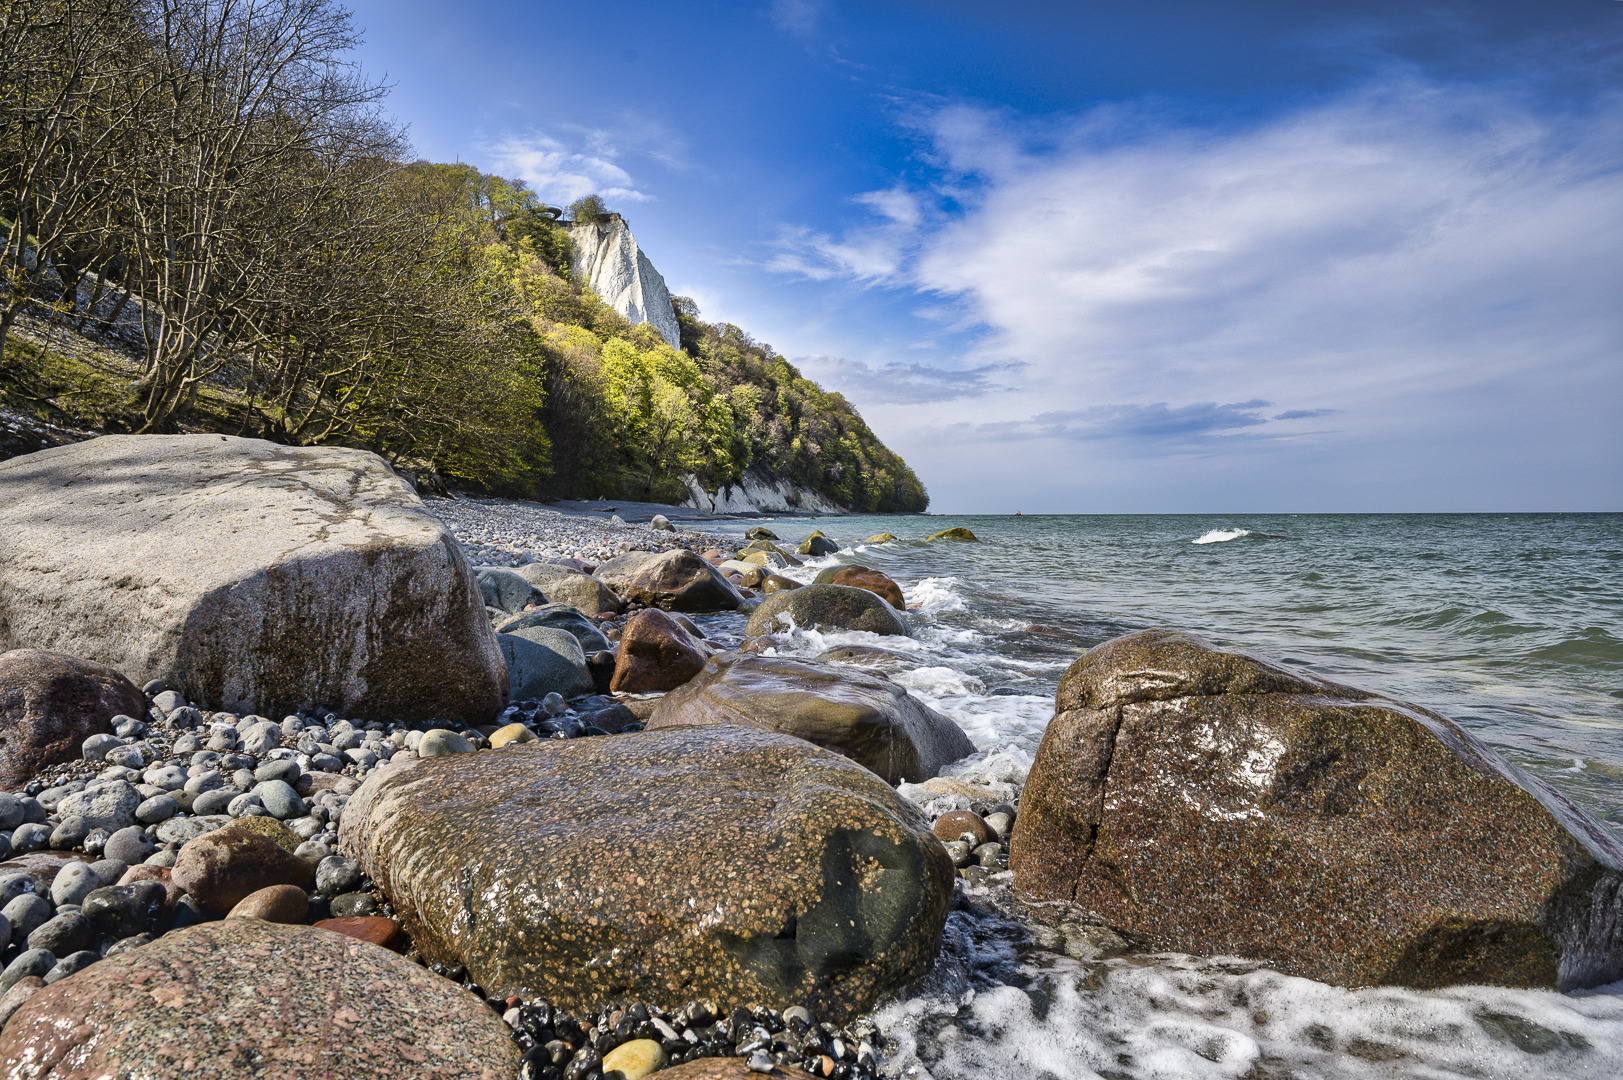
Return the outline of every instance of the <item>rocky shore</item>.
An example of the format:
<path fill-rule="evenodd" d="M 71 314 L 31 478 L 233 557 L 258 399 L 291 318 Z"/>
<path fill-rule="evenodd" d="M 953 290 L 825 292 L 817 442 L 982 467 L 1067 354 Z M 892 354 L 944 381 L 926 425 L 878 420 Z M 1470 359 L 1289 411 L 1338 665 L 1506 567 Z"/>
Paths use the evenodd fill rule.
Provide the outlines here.
<path fill-rule="evenodd" d="M 33 1077 L 294 1074 L 558 1078 L 928 1075 L 930 1047 L 888 1039 L 874 1013 L 952 975 L 971 936 L 1014 954 L 1098 958 L 1157 950 L 1242 957 L 1336 985 L 1589 987 L 1623 978 L 1623 851 L 1604 826 L 1437 715 L 1167 630 L 1128 634 L 1079 656 L 1064 675 L 1031 775 L 1002 782 L 952 773 L 977 748 L 959 725 L 896 682 L 914 626 L 901 583 L 866 565 L 807 566 L 843 549 L 819 531 L 782 539 L 764 525 L 737 539 L 471 500 L 420 500 L 370 455 L 195 436 L 93 440 L 0 462 L 0 529 L 13 538 L 0 557 L 0 1075 Z M 792 635 L 812 630 L 861 638 L 811 656 L 789 655 Z M 961 528 L 931 540 L 975 542 Z"/>

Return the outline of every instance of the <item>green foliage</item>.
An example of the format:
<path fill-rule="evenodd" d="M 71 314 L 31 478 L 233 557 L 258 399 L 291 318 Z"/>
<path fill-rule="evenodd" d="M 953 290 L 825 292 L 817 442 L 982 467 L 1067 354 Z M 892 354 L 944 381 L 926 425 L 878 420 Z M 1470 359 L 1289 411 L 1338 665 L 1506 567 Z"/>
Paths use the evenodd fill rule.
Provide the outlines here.
<path fill-rule="evenodd" d="M 568 214 L 574 222 L 597 224 L 607 219 L 610 214 L 600 196 L 594 193 L 579 198 L 568 207 Z"/>

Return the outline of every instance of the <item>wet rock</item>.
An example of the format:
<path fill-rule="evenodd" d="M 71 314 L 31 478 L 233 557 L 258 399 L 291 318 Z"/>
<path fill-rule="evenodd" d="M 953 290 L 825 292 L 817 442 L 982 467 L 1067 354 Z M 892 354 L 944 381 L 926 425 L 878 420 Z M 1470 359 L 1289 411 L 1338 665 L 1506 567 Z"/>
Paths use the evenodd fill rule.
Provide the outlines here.
<path fill-rule="evenodd" d="M 515 572 L 542 591 L 553 602 L 566 604 L 588 616 L 595 616 L 605 613 L 619 614 L 626 609 L 625 601 L 604 583 L 574 568 L 547 563 L 531 563 L 515 568 Z"/>
<path fill-rule="evenodd" d="M 906 616 L 872 592 L 847 586 L 830 584 L 813 584 L 797 590 L 771 593 L 750 617 L 744 633 L 752 637 L 786 630 L 791 626 L 806 629 L 866 631 L 882 635 L 906 636 L 909 632 Z"/>
<path fill-rule="evenodd" d="M 701 638 L 694 635 L 670 614 L 651 608 L 637 612 L 627 623 L 621 636 L 610 687 L 614 693 L 645 693 L 667 691 L 681 685 L 697 674 L 714 650 Z"/>
<path fill-rule="evenodd" d="M 1466 983 L 1575 989 L 1623 979 L 1623 847 L 1594 819 L 1436 714 L 1165 631 L 1144 631 L 1113 640 L 1088 652 L 1065 673 L 1014 824 L 1010 862 L 1017 891 L 1028 899 L 1073 901 L 1111 925 L 1170 949 L 1252 957 L 1288 973 L 1342 985 L 1397 984 L 1424 988 Z"/>
<path fill-rule="evenodd" d="M 472 574 L 456 540 L 379 457 L 363 451 L 330 447 L 291 447 L 253 439 L 200 435 L 105 436 L 0 462 L 0 536 L 0 595 L 7 596 L 0 645 L 42 644 L 146 678 L 159 676 L 189 699 L 239 713 L 275 713 L 321 701 L 348 717 L 419 719 L 437 716 L 483 723 L 506 705 L 505 674 Z M 120 702 L 114 711 L 143 716 L 145 702 Z"/>
<path fill-rule="evenodd" d="M 882 572 L 859 564 L 849 564 L 844 566 L 826 568 L 817 575 L 814 583 L 843 585 L 866 590 L 880 596 L 898 610 L 906 610 L 906 601 L 898 584 Z"/>
<path fill-rule="evenodd" d="M 865 538 L 864 543 L 882 543 L 894 541 L 898 538 L 887 532 L 884 532 Z"/>
<path fill-rule="evenodd" d="M 577 639 L 584 653 L 589 654 L 609 649 L 611 645 L 607 637 L 580 612 L 571 606 L 561 603 L 549 603 L 515 616 L 496 627 L 498 633 L 528 636 L 527 631 L 539 628 L 565 631 Z"/>
<path fill-rule="evenodd" d="M 139 934 L 160 931 L 166 924 L 168 912 L 168 890 L 163 883 L 151 879 L 96 889 L 86 897 L 80 911 L 89 922 L 96 938 L 120 939 Z"/>
<path fill-rule="evenodd" d="M 33 1077 L 37 1061 L 72 1061 L 76 1076 L 186 1077 L 190 1080 L 234 1080 L 248 1074 L 343 1077 L 347 1080 L 401 1080 L 406 1077 L 455 1077 L 473 1080 L 509 1080 L 518 1074 L 519 1051 L 499 1018 L 476 997 L 400 957 L 348 937 L 308 927 L 286 926 L 254 919 L 233 919 L 177 931 L 142 947 L 110 956 L 70 979 L 34 992 L 0 1032 L 0 1074 Z"/>
<path fill-rule="evenodd" d="M 628 553 L 602 564 L 595 575 L 611 587 L 626 601 L 676 611 L 710 611 L 735 609 L 742 598 L 719 570 L 698 556 L 682 548 L 660 553 Z"/>
<path fill-rule="evenodd" d="M 251 893 L 273 885 L 291 884 L 307 891 L 314 886 L 315 868 L 267 838 L 233 826 L 205 834 L 182 847 L 172 872 L 172 882 L 197 898 L 205 908 L 223 915 Z"/>
<path fill-rule="evenodd" d="M 30 648 L 14 648 L 0 656 L 0 727 L 7 735 L 0 743 L 0 788 L 17 789 L 52 766 L 79 759 L 87 740 L 97 735 L 111 736 L 115 715 L 144 713 L 146 700 L 137 687 L 112 667 L 70 655 Z M 53 598 L 45 597 L 45 614 L 21 610 L 28 603 L 21 597 L 9 597 L 0 603 L 0 649 L 23 641 L 55 641 L 60 635 L 54 632 L 37 635 L 22 630 L 54 611 Z M 0 596 L 6 595 L 7 566 L 19 557 L 17 548 L 30 546 L 20 535 L 0 546 Z M 0 535 L 8 535 L 19 527 L 13 524 L 0 531 Z M 8 504 L 18 494 L 7 488 Z M 32 582 L 34 570 L 23 575 Z"/>
<path fill-rule="evenodd" d="M 917 811 L 866 769 L 802 741 L 747 728 L 717 726 L 632 734 L 609 739 L 536 742 L 470 758 L 411 761 L 368 778 L 345 812 L 339 843 L 389 897 L 419 950 L 431 960 L 462 966 L 493 997 L 536 993 L 568 1008 L 631 998 L 675 1008 L 696 996 L 765 1003 L 779 1009 L 801 1002 L 831 1020 L 848 1017 L 930 968 L 951 897 L 952 867 Z"/>
<path fill-rule="evenodd" d="M 659 1042 L 653 1039 L 633 1039 L 618 1046 L 603 1056 L 601 1069 L 605 1076 L 616 1072 L 625 1080 L 642 1080 L 667 1065 L 668 1056 Z"/>
<path fill-rule="evenodd" d="M 971 530 L 961 527 L 956 527 L 940 531 L 927 537 L 927 541 L 943 540 L 966 541 L 973 542 L 979 540 Z"/>
<path fill-rule="evenodd" d="M 797 548 L 797 554 L 818 557 L 836 553 L 839 549 L 838 544 L 827 537 L 820 530 L 812 532 Z"/>
<path fill-rule="evenodd" d="M 736 724 L 791 735 L 842 754 L 892 783 L 924 781 L 975 750 L 973 744 L 958 725 L 883 676 L 845 667 L 799 659 L 725 653 L 712 657 L 697 676 L 661 699 L 648 721 L 649 730 L 698 725 Z"/>
<path fill-rule="evenodd" d="M 977 847 L 996 840 L 996 835 L 986 821 L 971 811 L 955 811 L 944 814 L 933 823 L 933 833 L 943 841 L 959 841 L 964 833 L 968 833 L 974 838 L 971 847 Z"/>
<path fill-rule="evenodd" d="M 871 646 L 853 645 L 843 645 L 827 649 L 817 655 L 816 660 L 870 668 L 888 673 L 916 669 L 919 665 L 919 658 L 895 651 Z"/>
<path fill-rule="evenodd" d="M 752 1070 L 744 1057 L 727 1057 L 723 1058 L 704 1058 L 661 1070 L 659 1074 L 663 1080 L 817 1080 L 813 1075 L 795 1066 L 779 1066 L 765 1074 Z"/>
<path fill-rule="evenodd" d="M 745 536 L 747 540 L 765 540 L 776 541 L 780 539 L 776 534 L 763 526 L 755 526 L 746 531 Z"/>
<path fill-rule="evenodd" d="M 509 667 L 510 683 L 514 700 L 541 698 L 550 693 L 558 693 L 567 698 L 592 693 L 594 686 L 584 653 L 575 637 L 564 631 L 545 628 L 532 628 L 522 637 L 505 634 L 496 635 L 500 650 Z"/>
<path fill-rule="evenodd" d="M 386 948 L 399 951 L 404 947 L 405 938 L 400 924 L 392 919 L 380 916 L 361 916 L 324 919 L 313 924 L 316 928 L 342 934 Z"/>

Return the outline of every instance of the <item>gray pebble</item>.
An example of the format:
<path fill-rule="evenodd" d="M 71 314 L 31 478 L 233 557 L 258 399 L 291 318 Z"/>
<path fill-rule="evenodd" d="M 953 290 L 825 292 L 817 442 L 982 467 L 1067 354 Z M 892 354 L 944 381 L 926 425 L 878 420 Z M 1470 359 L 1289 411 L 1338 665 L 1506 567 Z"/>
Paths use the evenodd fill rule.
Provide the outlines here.
<path fill-rule="evenodd" d="M 117 715 L 112 718 L 115 735 L 123 739 L 136 738 L 146 734 L 149 725 L 140 720 L 129 716 Z"/>
<path fill-rule="evenodd" d="M 85 950 L 80 950 L 67 955 L 57 962 L 50 971 L 43 976 L 43 981 L 47 984 L 51 984 L 76 973 L 100 959 L 96 952 Z"/>
<path fill-rule="evenodd" d="M 149 933 L 145 932 L 119 939 L 109 946 L 104 954 L 103 958 L 109 958 L 122 952 L 126 952 L 150 943 L 155 938 Z"/>
<path fill-rule="evenodd" d="M 185 698 L 177 691 L 170 689 L 161 692 L 153 696 L 153 706 L 165 714 L 170 714 L 182 707 L 187 705 Z"/>
<path fill-rule="evenodd" d="M 234 750 L 237 745 L 237 738 L 235 732 L 231 731 L 218 731 L 212 735 L 206 745 L 211 750 L 225 752 Z"/>
<path fill-rule="evenodd" d="M 145 860 L 143 864 L 161 867 L 173 867 L 178 859 L 178 850 L 166 849 L 159 850 Z"/>
<path fill-rule="evenodd" d="M 10 832 L 23 822 L 25 813 L 22 798 L 14 794 L 0 792 L 0 831 Z"/>
<path fill-rule="evenodd" d="M 189 729 L 198 727 L 204 722 L 201 712 L 187 705 L 170 713 L 166 718 L 167 725 L 175 729 Z"/>
<path fill-rule="evenodd" d="M 37 884 L 29 874 L 17 870 L 0 875 L 0 909 L 21 895 L 34 892 Z"/>
<path fill-rule="evenodd" d="M 0 992 L 10 989 L 15 983 L 28 976 L 45 976 L 57 963 L 56 957 L 48 951 L 35 949 L 22 952 L 0 974 Z"/>
<path fill-rule="evenodd" d="M 77 905 L 93 890 L 103 886 L 100 878 L 90 865 L 77 861 L 66 864 L 59 870 L 51 886 L 51 899 L 59 908 L 64 905 Z"/>
<path fill-rule="evenodd" d="M 321 842 L 313 840 L 306 840 L 296 847 L 294 854 L 298 857 L 319 865 L 325 859 L 332 854 L 331 849 Z"/>
<path fill-rule="evenodd" d="M 51 832 L 44 824 L 29 823 L 20 826 L 13 832 L 11 840 L 13 853 L 25 853 L 45 849 L 48 845 Z"/>
<path fill-rule="evenodd" d="M 178 737 L 172 747 L 174 754 L 190 754 L 203 749 L 203 741 L 194 733 L 189 732 Z"/>
<path fill-rule="evenodd" d="M 82 742 L 82 756 L 85 761 L 98 762 L 105 760 L 109 751 L 125 745 L 125 741 L 115 735 L 104 733 L 98 733 L 90 736 Z"/>
<path fill-rule="evenodd" d="M 147 756 L 140 745 L 131 745 L 114 748 L 106 754 L 106 760 L 114 765 L 121 766 L 132 769 L 140 769 L 145 767 L 148 762 Z"/>
<path fill-rule="evenodd" d="M 439 728 L 430 730 L 424 733 L 417 748 L 418 755 L 423 758 L 431 758 L 456 754 L 473 752 L 474 746 L 466 737 L 447 729 Z"/>
<path fill-rule="evenodd" d="M 119 859 L 104 858 L 90 864 L 90 868 L 103 887 L 115 884 L 127 870 L 128 866 Z"/>
<path fill-rule="evenodd" d="M 331 772 L 340 772 L 344 766 L 343 760 L 333 754 L 321 753 L 312 757 L 312 766 L 320 771 Z"/>
<path fill-rule="evenodd" d="M 80 846 L 90 829 L 84 818 L 78 815 L 68 815 L 51 832 L 49 843 L 51 848 L 57 850 L 71 850 Z"/>
<path fill-rule="evenodd" d="M 269 813 L 280 821 L 303 816 L 307 813 L 305 802 L 285 780 L 269 780 L 258 784 L 253 790 Z"/>
<path fill-rule="evenodd" d="M 273 780 L 279 780 L 292 784 L 301 774 L 301 770 L 296 760 L 286 759 L 279 759 L 266 762 L 253 772 L 255 782 L 263 782 Z"/>
<path fill-rule="evenodd" d="M 302 840 L 310 840 L 322 832 L 326 823 L 312 816 L 307 816 L 285 821 L 284 824 L 297 836 Z"/>
<path fill-rule="evenodd" d="M 331 913 L 334 918 L 369 916 L 376 915 L 379 909 L 377 903 L 369 893 L 362 891 L 357 891 L 340 894 L 331 898 Z"/>
<path fill-rule="evenodd" d="M 251 809 L 263 809 L 263 802 L 257 794 L 249 791 L 237 795 L 231 800 L 227 808 L 227 813 L 234 818 L 244 817 Z"/>
<path fill-rule="evenodd" d="M 88 948 L 92 940 L 92 931 L 89 921 L 77 911 L 58 914 L 40 924 L 27 938 L 27 944 L 30 949 L 46 950 L 57 956 L 63 956 Z"/>
<path fill-rule="evenodd" d="M 179 810 L 178 804 L 173 796 L 166 793 L 148 798 L 137 807 L 135 815 L 138 822 L 149 825 L 163 822 L 174 816 Z"/>
<path fill-rule="evenodd" d="M 65 818 L 70 815 L 82 815 L 89 828 L 106 828 L 112 831 L 134 824 L 136 808 L 142 800 L 135 788 L 126 781 L 118 780 L 106 783 L 96 790 L 87 790 L 67 796 L 58 805 L 58 812 Z"/>
<path fill-rule="evenodd" d="M 166 791 L 174 791 L 183 789 L 188 778 L 185 769 L 175 765 L 164 765 L 148 769 L 143 776 L 144 782 Z"/>
<path fill-rule="evenodd" d="M 206 816 L 226 813 L 230 803 L 239 793 L 233 788 L 218 788 L 197 795 L 191 807 L 192 813 L 197 816 Z"/>
<path fill-rule="evenodd" d="M 337 855 L 323 859 L 316 869 L 316 891 L 321 895 L 331 898 L 354 891 L 360 886 L 362 875 L 357 862 Z"/>
<path fill-rule="evenodd" d="M 156 845 L 140 826 L 131 826 L 114 832 L 109 838 L 104 849 L 105 856 L 132 865 L 142 862 L 156 850 Z"/>
<path fill-rule="evenodd" d="M 11 925 L 13 938 L 21 940 L 26 939 L 31 933 L 55 914 L 53 905 L 45 898 L 33 893 L 25 893 L 12 900 L 0 911 Z"/>

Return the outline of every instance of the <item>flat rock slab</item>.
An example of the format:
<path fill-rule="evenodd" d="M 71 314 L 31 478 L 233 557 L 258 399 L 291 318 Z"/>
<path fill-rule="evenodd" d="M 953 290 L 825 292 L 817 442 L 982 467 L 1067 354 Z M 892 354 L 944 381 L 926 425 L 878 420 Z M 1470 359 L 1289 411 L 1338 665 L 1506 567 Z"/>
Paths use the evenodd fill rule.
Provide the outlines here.
<path fill-rule="evenodd" d="M 748 656 L 733 652 L 710 657 L 698 674 L 663 697 L 647 723 L 650 730 L 694 725 L 738 724 L 795 736 L 844 755 L 893 784 L 922 781 L 935 776 L 943 767 L 974 752 L 974 744 L 958 725 L 882 675 L 842 665 L 782 657 Z"/>
<path fill-rule="evenodd" d="M 785 1007 L 803 1003 L 818 1017 L 842 1022 L 929 969 L 936 954 L 952 893 L 952 863 L 917 811 L 877 777 L 849 760 L 798 739 L 742 727 L 716 726 L 510 746 L 494 752 L 409 761 L 372 775 L 345 808 L 339 845 L 387 895 L 418 949 L 429 959 L 467 966 L 469 977 L 494 997 L 541 997 L 577 1012 L 634 999 L 674 1009 L 695 998 Z"/>
<path fill-rule="evenodd" d="M 348 1080 L 421 1078 L 513 1080 L 521 1057 L 505 1025 L 484 1003 L 455 984 L 372 944 L 313 928 L 239 919 L 197 926 L 163 936 L 151 944 L 110 957 L 31 996 L 0 1033 L 0 1075 L 21 1080 L 116 1077 L 132 1080 L 235 1080 L 247 1076 Z"/>
<path fill-rule="evenodd" d="M 1028 899 L 1068 901 L 1163 948 L 1257 958 L 1288 973 L 1343 985 L 1394 984 L 1425 988 L 1465 983 L 1578 989 L 1623 979 L 1623 848 L 1603 825 L 1439 715 L 1166 631 L 1142 631 L 1105 643 L 1082 656 L 1061 678 L 1055 709 L 1024 788 L 1009 859 L 1017 891 Z"/>
<path fill-rule="evenodd" d="M 138 683 L 159 677 L 190 700 L 235 712 L 277 715 L 321 706 L 351 717 L 487 721 L 506 705 L 506 672 L 469 566 L 450 533 L 376 454 L 342 448 L 297 448 L 221 435 L 107 436 L 0 462 L 0 536 L 0 648 L 50 649 L 108 665 Z"/>

